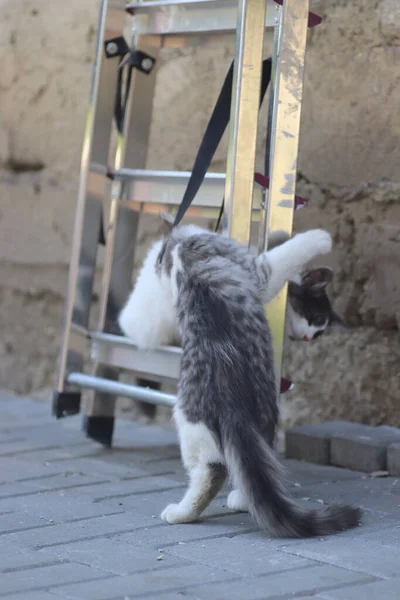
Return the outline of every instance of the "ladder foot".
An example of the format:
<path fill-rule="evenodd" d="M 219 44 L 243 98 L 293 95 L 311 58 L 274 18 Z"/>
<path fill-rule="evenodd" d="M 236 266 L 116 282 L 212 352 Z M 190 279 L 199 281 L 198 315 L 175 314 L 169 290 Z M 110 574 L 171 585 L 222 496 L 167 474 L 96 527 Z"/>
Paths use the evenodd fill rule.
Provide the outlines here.
<path fill-rule="evenodd" d="M 112 447 L 112 441 L 115 421 L 114 417 L 85 416 L 83 422 L 83 429 L 86 434 L 86 436 L 94 440 L 107 447 Z"/>
<path fill-rule="evenodd" d="M 52 413 L 56 418 L 60 418 L 80 413 L 81 396 L 81 392 L 73 392 L 69 391 L 59 392 L 55 390 L 53 392 L 52 409 Z"/>
<path fill-rule="evenodd" d="M 156 416 L 157 408 L 156 404 L 152 404 L 142 401 L 138 400 L 137 405 L 140 412 L 143 416 L 151 420 L 154 420 Z M 140 378 L 137 378 L 137 385 L 143 387 L 147 387 L 156 390 L 160 390 L 161 387 L 159 383 Z"/>

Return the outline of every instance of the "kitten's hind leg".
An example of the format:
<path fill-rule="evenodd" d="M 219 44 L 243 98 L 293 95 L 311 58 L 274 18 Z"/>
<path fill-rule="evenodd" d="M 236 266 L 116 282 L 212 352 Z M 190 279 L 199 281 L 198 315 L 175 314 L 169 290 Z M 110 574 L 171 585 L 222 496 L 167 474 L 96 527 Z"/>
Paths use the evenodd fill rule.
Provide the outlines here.
<path fill-rule="evenodd" d="M 221 489 L 226 479 L 226 470 L 224 465 L 216 463 L 202 465 L 200 464 L 190 470 L 190 482 L 189 487 L 183 498 L 179 504 L 171 504 L 167 506 L 161 514 L 161 518 L 171 524 L 184 523 L 188 523 L 197 520 L 199 516 Z"/>
<path fill-rule="evenodd" d="M 180 503 L 167 506 L 160 517 L 169 523 L 182 523 L 195 521 L 223 486 L 226 478 L 226 470 L 223 457 L 209 428 L 203 423 L 193 423 L 188 421 L 184 412 L 177 406 L 174 412 L 174 417 L 179 433 L 182 459 L 190 477 L 190 481 L 188 489 Z"/>
<path fill-rule="evenodd" d="M 227 506 L 232 510 L 243 512 L 248 512 L 249 510 L 248 504 L 247 500 L 243 494 L 240 489 L 233 489 L 228 496 L 227 501 Z"/>

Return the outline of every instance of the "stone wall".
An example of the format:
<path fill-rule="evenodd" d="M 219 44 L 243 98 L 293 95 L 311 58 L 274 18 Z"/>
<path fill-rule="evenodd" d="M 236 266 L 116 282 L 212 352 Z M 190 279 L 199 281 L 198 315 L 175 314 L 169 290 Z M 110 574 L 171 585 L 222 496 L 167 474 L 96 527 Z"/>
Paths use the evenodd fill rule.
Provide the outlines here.
<path fill-rule="evenodd" d="M 296 228 L 300 230 L 318 225 L 331 230 L 336 243 L 331 262 L 338 268 L 333 290 L 336 308 L 355 326 L 351 333 L 337 333 L 308 345 L 292 345 L 287 350 L 286 371 L 299 385 L 283 399 L 284 422 L 339 416 L 371 422 L 398 423 L 400 414 L 394 400 L 399 386 L 396 365 L 399 357 L 398 330 L 400 318 L 399 263 L 400 221 L 399 147 L 400 131 L 400 3 L 396 0 L 315 0 L 312 8 L 324 17 L 324 23 L 309 34 L 299 165 L 301 175 L 298 189 L 310 198 L 310 208 L 296 214 Z M 1 0 L 0 75 L 1 112 L 0 120 L 0 384 L 21 393 L 50 392 L 59 341 L 84 124 L 92 66 L 99 0 L 71 0 L 63 5 L 45 0 Z M 232 57 L 233 44 L 219 47 L 163 51 L 161 56 L 148 161 L 149 167 L 189 169 L 223 78 Z M 217 171 L 225 168 L 226 138 L 217 153 L 212 167 Z M 141 253 L 149 240 L 153 228 L 141 233 Z M 259 135 L 258 160 L 262 164 L 263 134 Z M 259 123 L 265 123 L 265 107 Z"/>

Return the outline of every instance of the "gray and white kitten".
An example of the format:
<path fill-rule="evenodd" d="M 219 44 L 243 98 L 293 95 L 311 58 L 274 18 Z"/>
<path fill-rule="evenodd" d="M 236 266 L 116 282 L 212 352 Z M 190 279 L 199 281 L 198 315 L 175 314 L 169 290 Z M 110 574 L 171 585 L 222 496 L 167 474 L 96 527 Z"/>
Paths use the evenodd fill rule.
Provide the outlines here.
<path fill-rule="evenodd" d="M 189 488 L 180 503 L 167 506 L 160 517 L 171 524 L 195 521 L 219 491 L 228 475 L 235 487 L 228 500 L 230 508 L 249 511 L 260 527 L 279 535 L 301 537 L 326 535 L 356 526 L 360 520 L 360 510 L 346 506 L 333 506 L 320 511 L 302 509 L 289 499 L 282 485 L 281 469 L 272 449 L 278 421 L 277 388 L 274 371 L 272 342 L 263 304 L 275 296 L 287 280 L 295 279 L 301 267 L 314 257 L 331 249 L 331 236 L 320 229 L 300 234 L 269 252 L 256 257 L 243 246 L 232 240 L 219 235 L 180 228 L 173 228 L 164 241 L 158 260 L 158 273 L 165 283 L 169 281 L 174 305 L 178 319 L 182 348 L 181 372 L 174 415 L 179 434 L 182 458 L 190 477 Z"/>
<path fill-rule="evenodd" d="M 163 240 L 158 240 L 151 247 L 144 261 L 133 289 L 119 317 L 119 324 L 124 334 L 131 339 L 139 348 L 150 349 L 165 345 L 180 345 L 178 325 L 170 289 L 169 281 L 159 275 L 156 270 L 156 264 Z M 327 268 L 312 269 L 305 271 L 306 263 L 301 263 L 294 280 L 289 283 L 285 333 L 290 339 L 308 341 L 320 335 L 333 323 L 343 323 L 333 310 L 326 292 L 326 288 L 332 279 L 332 271 Z M 285 232 L 277 231 L 269 234 L 268 251 L 287 242 L 290 238 Z M 181 228 L 182 235 L 193 233 L 209 233 L 205 229 L 192 225 Z M 285 265 L 276 263 L 276 274 L 281 269 L 284 276 Z M 169 217 L 164 213 L 163 218 L 167 227 Z M 258 253 L 254 249 L 250 249 L 254 256 Z M 283 277 L 283 283 L 287 280 Z M 318 252 L 312 255 L 317 256 Z"/>

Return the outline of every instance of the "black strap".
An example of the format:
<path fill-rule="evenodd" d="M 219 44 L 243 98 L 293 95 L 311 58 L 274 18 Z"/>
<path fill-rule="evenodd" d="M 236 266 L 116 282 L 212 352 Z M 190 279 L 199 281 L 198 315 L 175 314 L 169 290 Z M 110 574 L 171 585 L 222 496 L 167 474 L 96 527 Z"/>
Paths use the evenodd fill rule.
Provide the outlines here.
<path fill-rule="evenodd" d="M 229 122 L 230 116 L 233 74 L 233 61 L 226 77 L 216 104 L 208 124 L 195 159 L 194 165 L 182 200 L 175 217 L 174 226 L 178 225 L 195 197 L 204 179 L 222 137 Z M 260 105 L 261 105 L 271 78 L 271 57 L 263 61 L 260 97 Z M 224 205 L 224 199 L 223 199 L 217 226 L 219 225 L 223 213 Z"/>
<path fill-rule="evenodd" d="M 114 114 L 118 132 L 121 134 L 123 129 L 128 98 L 130 89 L 133 66 L 128 63 L 123 64 L 122 60 L 118 70 L 114 110 Z M 125 69 L 127 73 L 125 83 L 124 97 L 122 92 L 123 88 L 123 76 Z"/>

